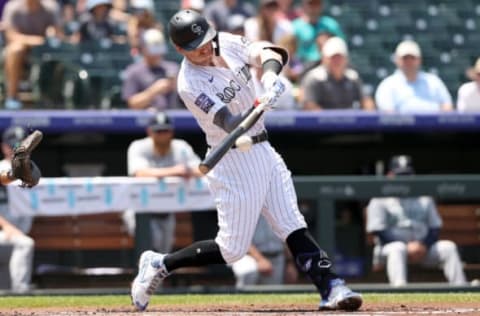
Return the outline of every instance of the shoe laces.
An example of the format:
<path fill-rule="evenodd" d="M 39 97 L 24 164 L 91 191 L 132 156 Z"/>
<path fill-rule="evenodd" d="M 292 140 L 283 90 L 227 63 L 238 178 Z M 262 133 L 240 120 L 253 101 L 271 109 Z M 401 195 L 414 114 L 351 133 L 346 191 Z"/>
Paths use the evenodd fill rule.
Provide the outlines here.
<path fill-rule="evenodd" d="M 165 277 L 166 278 L 169 274 L 164 265 L 159 263 L 159 262 L 154 261 L 150 264 L 155 268 L 158 269 L 158 270 L 153 278 L 147 288 L 147 294 L 152 295 L 158 287 Z"/>

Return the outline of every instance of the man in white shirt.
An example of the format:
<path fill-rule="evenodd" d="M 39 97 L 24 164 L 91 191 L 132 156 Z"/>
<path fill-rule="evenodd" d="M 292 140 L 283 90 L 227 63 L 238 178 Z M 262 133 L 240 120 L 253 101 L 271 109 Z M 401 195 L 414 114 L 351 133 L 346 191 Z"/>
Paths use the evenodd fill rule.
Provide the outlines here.
<path fill-rule="evenodd" d="M 480 111 L 480 58 L 478 58 L 474 66 L 468 71 L 472 81 L 465 83 L 461 85 L 458 91 L 457 98 L 457 110 L 460 112 L 469 112 Z"/>
<path fill-rule="evenodd" d="M 391 75 L 380 82 L 375 95 L 375 102 L 379 110 L 388 112 L 411 113 L 428 113 L 444 111 L 450 111 L 453 109 L 451 96 L 445 85 L 440 78 L 433 74 L 428 73 L 421 70 L 422 56 L 419 45 L 413 41 L 408 40 L 400 43 L 397 47 L 395 53 L 395 62 L 397 66 L 397 70 Z"/>

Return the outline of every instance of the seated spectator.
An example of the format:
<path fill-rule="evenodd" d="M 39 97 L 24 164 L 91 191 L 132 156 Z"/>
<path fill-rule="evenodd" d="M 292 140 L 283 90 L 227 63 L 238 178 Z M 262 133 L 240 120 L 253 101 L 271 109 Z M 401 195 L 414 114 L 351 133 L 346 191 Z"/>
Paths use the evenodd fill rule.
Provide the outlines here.
<path fill-rule="evenodd" d="M 296 55 L 297 47 L 297 42 L 295 36 L 292 34 L 285 36 L 280 39 L 278 45 L 283 47 L 287 50 L 289 54 L 289 58 L 288 63 L 284 66 L 282 70 L 284 74 L 292 83 L 296 84 L 299 80 L 301 75 L 304 71 L 304 65 Z"/>
<path fill-rule="evenodd" d="M 245 34 L 246 38 L 252 41 L 264 40 L 275 44 L 279 43 L 282 37 L 293 34 L 293 30 L 291 22 L 280 15 L 280 8 L 277 0 L 260 0 L 260 5 L 256 16 L 248 18 L 244 24 Z"/>
<path fill-rule="evenodd" d="M 395 62 L 397 66 L 397 70 L 391 75 L 381 81 L 377 89 L 375 96 L 375 101 L 378 109 L 382 111 L 406 113 L 450 111 L 453 109 L 452 100 L 451 96 L 445 85 L 440 78 L 433 74 L 427 73 L 421 70 L 422 58 L 420 47 L 416 42 L 407 40 L 400 43 L 397 47 L 395 53 Z"/>
<path fill-rule="evenodd" d="M 460 112 L 476 112 L 480 111 L 480 58 L 478 58 L 474 66 L 467 71 L 471 81 L 460 86 L 457 95 L 457 110 Z"/>
<path fill-rule="evenodd" d="M 44 44 L 46 37 L 61 36 L 60 23 L 60 13 L 59 8 L 56 2 L 51 0 L 17 0 L 15 1 L 9 1 L 4 8 L 2 19 L 6 44 L 4 53 L 5 57 L 4 69 L 6 76 L 6 93 L 5 108 L 13 110 L 22 108 L 23 104 L 18 97 L 19 86 L 23 76 L 23 72 L 30 48 Z"/>
<path fill-rule="evenodd" d="M 309 71 L 302 80 L 301 89 L 301 98 L 304 110 L 343 109 L 360 109 L 371 110 L 375 108 L 372 100 L 369 96 L 365 96 L 362 91 L 363 89 L 362 83 L 358 74 L 355 70 L 348 68 L 348 51 L 347 46 L 344 40 L 338 37 L 331 37 L 325 44 L 322 51 L 322 64 Z"/>
<path fill-rule="evenodd" d="M 255 15 L 256 11 L 255 7 L 249 2 L 244 0 L 215 0 L 208 3 L 205 8 L 204 13 L 205 17 L 214 25 L 217 31 L 226 31 L 228 22 L 231 16 L 237 14 L 243 15 L 247 18 Z"/>
<path fill-rule="evenodd" d="M 159 30 L 163 32 L 163 28 L 162 24 L 155 19 L 155 9 L 153 0 L 132 0 L 130 5 L 132 13 L 128 22 L 128 26 L 127 31 L 129 44 L 131 48 L 132 56 L 135 56 L 139 54 L 141 38 L 144 32 L 149 29 L 154 28 Z"/>
<path fill-rule="evenodd" d="M 72 36 L 72 41 L 76 43 L 91 42 L 95 42 L 107 39 L 117 43 L 126 43 L 126 37 L 118 30 L 121 30 L 120 22 L 113 20 L 110 15 L 110 12 L 112 8 L 112 0 L 87 0 L 86 7 L 87 11 L 82 14 L 79 19 L 80 20 L 80 24 L 78 32 Z"/>
<path fill-rule="evenodd" d="M 428 196 L 402 198 L 394 197 L 372 198 L 367 207 L 367 231 L 375 235 L 374 263 L 373 261 L 374 270 L 380 270 L 386 262 L 387 275 L 391 285 L 397 287 L 407 285 L 407 262 L 420 264 L 433 267 L 441 266 L 449 283 L 453 285 L 463 285 L 467 284 L 462 265 L 455 243 L 448 240 L 439 240 L 439 232 L 442 225 L 442 221 L 432 198 Z M 389 165 L 388 177 L 393 177 L 400 175 L 413 175 L 414 171 L 410 156 L 393 156 Z"/>
<path fill-rule="evenodd" d="M 122 91 L 122 97 L 131 109 L 143 109 L 151 107 L 160 110 L 178 107 L 178 99 L 175 88 L 176 82 L 175 78 L 178 72 L 178 64 L 163 59 L 167 49 L 163 34 L 157 29 L 150 29 L 144 32 L 142 39 L 141 49 L 143 60 L 134 63 L 127 67 L 124 75 Z"/>
<path fill-rule="evenodd" d="M 4 159 L 0 161 L 0 182 L 2 186 L 0 186 L 1 194 L 4 198 L 0 200 L 0 245 L 7 245 L 13 247 L 9 262 L 9 267 L 12 292 L 24 292 L 30 290 L 30 283 L 33 265 L 34 247 L 34 241 L 27 234 L 30 230 L 32 222 L 32 217 L 28 216 L 20 216 L 11 214 L 9 210 L 6 198 L 7 194 L 6 190 L 4 186 L 11 182 L 5 174 L 11 170 L 11 162 L 13 155 L 13 150 L 27 135 L 26 131 L 22 128 L 17 126 L 12 126 L 5 130 L 2 136 L 2 143 L 1 147 Z"/>
<path fill-rule="evenodd" d="M 181 0 L 181 9 L 188 9 L 196 11 L 200 13 L 202 13 L 205 8 L 205 1 L 203 0 Z"/>
<path fill-rule="evenodd" d="M 302 0 L 303 8 L 302 16 L 294 20 L 293 23 L 294 33 L 297 39 L 297 55 L 303 63 L 320 61 L 321 55 L 316 42 L 319 34 L 329 34 L 346 39 L 341 28 L 337 21 L 331 17 L 322 15 L 323 9 L 323 0 Z"/>
<path fill-rule="evenodd" d="M 236 287 L 241 288 L 245 286 L 258 284 L 265 285 L 292 283 L 297 279 L 298 275 L 294 262 L 288 259 L 288 255 L 281 240 L 273 233 L 264 217 L 260 216 L 253 238 L 251 246 L 247 254 L 239 260 L 233 263 L 231 267 L 236 279 Z"/>
<path fill-rule="evenodd" d="M 301 16 L 301 9 L 295 5 L 293 0 L 278 0 L 279 6 L 280 6 L 281 16 L 291 21 Z"/>

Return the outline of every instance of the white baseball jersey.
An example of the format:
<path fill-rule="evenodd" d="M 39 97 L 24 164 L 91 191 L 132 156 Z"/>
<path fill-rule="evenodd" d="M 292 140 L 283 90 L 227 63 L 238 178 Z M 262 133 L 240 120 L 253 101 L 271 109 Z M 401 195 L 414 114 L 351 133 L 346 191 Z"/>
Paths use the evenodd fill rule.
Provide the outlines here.
<path fill-rule="evenodd" d="M 286 167 L 284 161 L 268 142 L 262 142 L 254 145 L 248 152 L 241 152 L 237 149 L 231 149 L 210 172 L 207 176 L 210 188 L 217 206 L 219 231 L 215 240 L 219 246 L 226 263 L 231 263 L 243 257 L 249 248 L 260 214 L 263 214 L 278 237 L 284 240 L 294 231 L 307 226 L 299 210 L 290 171 Z M 209 146 L 217 146 L 228 133 L 213 123 L 216 112 L 226 105 L 233 114 L 238 114 L 251 107 L 256 96 L 249 65 L 257 63 L 259 52 L 267 45 L 263 42 L 251 43 L 240 36 L 219 32 L 220 53 L 229 68 L 194 65 L 184 58 L 178 77 L 178 91 L 186 106 L 192 113 L 206 135 Z M 265 129 L 263 117 L 246 133 L 250 135 L 257 135 Z"/>
<path fill-rule="evenodd" d="M 440 228 L 442 225 L 442 221 L 439 215 L 434 202 L 431 197 L 426 196 L 418 197 L 398 198 L 394 197 L 376 198 L 371 199 L 367 207 L 367 231 L 370 232 L 388 230 L 392 233 L 396 240 L 407 242 L 411 241 L 420 240 L 426 237 L 429 228 Z"/>

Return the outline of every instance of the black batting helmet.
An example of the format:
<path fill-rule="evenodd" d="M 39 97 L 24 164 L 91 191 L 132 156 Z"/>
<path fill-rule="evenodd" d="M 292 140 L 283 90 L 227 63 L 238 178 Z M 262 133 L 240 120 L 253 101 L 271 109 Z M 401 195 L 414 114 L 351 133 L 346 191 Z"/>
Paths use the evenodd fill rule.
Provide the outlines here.
<path fill-rule="evenodd" d="M 170 20 L 168 26 L 169 35 L 173 43 L 186 50 L 193 50 L 203 45 L 214 38 L 217 34 L 216 30 L 210 25 L 204 17 L 194 10 L 180 10 Z"/>

